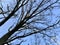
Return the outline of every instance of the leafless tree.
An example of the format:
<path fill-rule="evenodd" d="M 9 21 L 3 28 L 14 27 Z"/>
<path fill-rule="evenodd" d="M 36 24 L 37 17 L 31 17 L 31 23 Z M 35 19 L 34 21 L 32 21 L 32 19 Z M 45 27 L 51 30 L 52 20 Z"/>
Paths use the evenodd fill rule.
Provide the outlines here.
<path fill-rule="evenodd" d="M 42 41 L 44 45 L 50 45 L 50 44 L 55 44 L 56 43 L 58 45 L 57 41 L 56 41 L 56 35 L 58 35 L 56 34 L 57 33 L 56 30 L 53 30 L 60 27 L 59 23 L 60 24 L 60 19 L 59 19 L 59 16 L 56 16 L 57 20 L 55 20 L 55 22 L 53 22 L 53 18 L 52 17 L 55 16 L 53 13 L 53 9 L 58 8 L 60 7 L 60 0 L 11 0 L 9 1 L 9 0 L 2 0 L 0 1 L 0 27 L 3 26 L 5 23 L 7 23 L 5 26 L 7 25 L 8 26 L 9 23 L 7 23 L 7 20 L 9 22 L 10 19 L 12 20 L 13 19 L 15 20 L 15 22 L 13 22 L 13 24 L 11 24 L 11 26 L 9 25 L 10 27 L 9 27 L 8 32 L 5 34 L 0 38 L 0 45 L 9 44 L 9 45 L 13 45 L 13 41 L 14 41 L 18 39 L 20 41 L 19 44 L 15 44 L 15 45 L 21 45 L 22 43 L 25 42 L 26 40 L 23 40 L 25 37 L 28 37 L 30 39 L 28 36 L 31 36 L 34 37 L 35 39 L 33 39 L 34 40 L 34 43 L 31 43 L 31 44 L 30 43 L 26 45 L 34 45 L 35 44 L 35 45 L 41 45 L 41 40 L 44 40 L 44 41 Z M 32 42 L 32 40 L 29 41 Z M 53 43 L 54 41 L 55 43 Z M 9 2 L 7 3 L 7 2 Z M 5 4 L 6 3 L 6 4 Z M 0 30 L 1 31 L 1 30 Z M 6 31 L 6 30 L 5 30 Z M 53 41 L 52 41 L 53 40 Z M 28 42 L 27 42 L 28 43 Z"/>

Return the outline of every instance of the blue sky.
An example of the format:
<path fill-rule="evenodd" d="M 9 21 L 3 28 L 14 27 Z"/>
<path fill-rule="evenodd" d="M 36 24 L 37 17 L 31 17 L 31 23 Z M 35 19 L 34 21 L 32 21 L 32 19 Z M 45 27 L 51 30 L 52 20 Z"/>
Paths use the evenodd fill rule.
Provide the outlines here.
<path fill-rule="evenodd" d="M 4 34 L 7 33 L 10 26 L 17 20 L 13 18 L 9 19 L 9 21 L 6 22 L 4 25 L 1 26 L 0 28 L 0 37 L 2 37 Z M 56 8 L 51 11 L 53 12 L 53 15 L 52 15 L 52 20 L 51 20 L 52 21 L 51 24 L 55 23 L 56 22 L 56 20 L 59 20 L 60 17 L 60 8 Z M 25 42 L 21 44 L 24 45 L 24 44 L 27 45 L 28 43 L 33 43 L 33 40 L 35 40 L 35 37 L 31 37 L 35 35 L 29 36 L 28 37 L 24 38 L 24 40 L 28 40 Z M 60 45 L 60 39 L 59 39 L 60 38 L 60 33 L 59 32 L 60 32 L 60 28 L 59 27 L 55 29 L 52 29 L 55 30 L 55 32 L 57 33 L 56 39 L 57 38 L 57 43 Z M 13 1 L 9 1 L 9 0 L 2 0 L 2 2 L 5 2 L 3 3 L 4 7 L 3 8 L 7 8 L 5 7 L 7 3 L 7 4 L 10 3 L 13 4 Z M 45 42 L 43 40 L 41 42 Z M 19 42 L 19 40 L 16 41 Z M 4 9 L 5 11 L 6 9 Z M 59 26 L 58 24 L 57 26 Z M 30 44 L 33 45 L 33 44 Z M 27 43 L 27 42 L 29 42 Z M 44 45 L 44 43 L 43 44 Z M 0 2 L 1 3 L 1 2 Z M 13 7 L 14 7 L 14 6 Z M 58 17 L 57 17 L 58 16 Z M 49 17 L 48 18 L 49 18 Z M 32 41 L 32 42 L 31 41 Z M 15 45 L 15 44 L 14 45 Z"/>

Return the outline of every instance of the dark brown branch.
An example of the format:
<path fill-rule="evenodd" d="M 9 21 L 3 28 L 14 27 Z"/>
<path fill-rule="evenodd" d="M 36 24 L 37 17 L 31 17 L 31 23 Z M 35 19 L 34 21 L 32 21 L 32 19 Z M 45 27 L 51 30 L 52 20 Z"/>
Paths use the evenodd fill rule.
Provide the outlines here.
<path fill-rule="evenodd" d="M 9 14 L 9 16 L 5 18 L 2 22 L 0 22 L 0 26 L 2 25 L 8 20 L 15 14 L 15 12 L 17 12 L 19 10 L 20 7 L 24 6 L 27 2 L 25 4 L 22 3 L 21 6 L 18 5 L 20 4 L 20 0 L 17 3 L 12 12 Z M 19 6 L 19 7 L 18 7 Z"/>
<path fill-rule="evenodd" d="M 13 41 L 14 40 L 19 38 L 23 38 L 34 34 L 39 33 L 45 31 L 47 31 L 48 28 L 56 26 L 58 23 L 59 25 L 60 19 L 58 22 L 52 25 L 40 30 L 41 29 L 36 29 L 39 31 L 32 32 L 22 36 L 15 37 L 15 38 L 10 40 L 9 42 Z"/>

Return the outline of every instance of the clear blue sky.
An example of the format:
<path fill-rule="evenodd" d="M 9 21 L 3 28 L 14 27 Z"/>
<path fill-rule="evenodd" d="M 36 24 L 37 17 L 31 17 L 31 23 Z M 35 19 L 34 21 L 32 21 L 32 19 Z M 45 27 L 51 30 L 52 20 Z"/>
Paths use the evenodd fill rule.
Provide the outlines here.
<path fill-rule="evenodd" d="M 9 28 L 16 20 L 17 19 L 13 19 L 11 18 L 10 20 L 6 22 L 3 26 L 0 27 L 0 37 L 1 37 L 6 33 L 7 33 Z M 56 8 L 52 10 L 53 14 L 52 17 L 52 21 L 51 19 L 52 23 L 51 21 L 52 24 L 55 23 L 56 20 L 59 20 L 60 16 L 60 9 L 58 8 Z M 33 40 L 35 40 L 35 37 L 31 37 L 34 36 L 33 34 L 32 36 L 26 37 L 24 40 L 26 39 L 26 42 L 22 43 L 22 45 L 27 45 L 28 43 L 33 43 Z M 57 34 L 56 38 L 57 36 L 57 43 L 60 45 L 60 32 L 59 34 L 60 28 L 56 28 L 58 29 L 52 29 L 55 30 L 55 31 Z M 4 8 L 7 8 L 5 7 L 7 3 L 14 3 L 12 1 L 6 0 L 2 0 L 2 2 L 4 2 L 3 6 L 4 4 Z M 19 40 L 16 41 L 19 42 Z M 44 42 L 43 39 L 42 42 Z M 59 26 L 58 24 L 57 26 Z M 42 44 L 44 45 L 44 43 Z M 34 44 L 30 44 L 32 45 Z M 0 3 L 1 3 L 1 2 L 0 1 Z M 57 18 L 57 16 L 58 16 L 58 17 Z M 49 18 L 49 17 L 48 16 L 48 18 Z M 41 37 L 41 39 L 42 39 L 42 38 Z M 31 41 L 32 39 L 32 42 Z M 15 45 L 15 44 L 14 43 L 14 45 Z"/>

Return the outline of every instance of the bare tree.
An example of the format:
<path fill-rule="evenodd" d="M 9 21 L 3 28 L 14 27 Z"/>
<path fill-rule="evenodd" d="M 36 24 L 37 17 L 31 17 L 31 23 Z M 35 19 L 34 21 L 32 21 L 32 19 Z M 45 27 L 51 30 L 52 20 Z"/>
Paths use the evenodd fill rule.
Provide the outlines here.
<path fill-rule="evenodd" d="M 20 40 L 20 43 L 19 44 L 15 44 L 15 45 L 19 45 L 24 42 L 26 42 L 22 39 L 26 37 L 30 38 L 28 36 L 34 35 L 31 37 L 35 37 L 34 41 L 36 41 L 35 44 L 36 45 L 41 45 L 41 42 L 40 44 L 41 40 L 45 40 L 44 41 L 43 43 L 47 45 L 51 44 L 52 43 L 53 45 L 52 41 L 53 39 L 56 44 L 59 44 L 57 43 L 55 37 L 56 39 L 56 31 L 52 30 L 57 28 L 60 27 L 56 25 L 59 25 L 60 21 L 59 19 L 55 20 L 55 22 L 52 22 L 53 19 L 52 16 L 55 16 L 52 11 L 54 10 L 52 9 L 59 8 L 60 7 L 59 4 L 60 4 L 60 0 L 53 0 L 55 1 L 49 0 L 9 0 L 11 1 L 7 0 L 1 0 L 0 5 L 0 16 L 1 14 L 0 18 L 1 22 L 0 20 L 0 27 L 4 25 L 5 23 L 11 19 L 12 20 L 13 19 L 16 21 L 12 23 L 15 23 L 13 24 L 9 27 L 9 28 L 7 33 L 3 35 L 0 39 L 0 45 L 8 44 L 12 45 L 12 41 L 15 41 L 16 39 Z M 5 5 L 5 2 L 9 2 L 7 3 Z M 58 15 L 57 18 L 59 17 Z M 28 43 L 27 45 L 29 45 Z"/>

